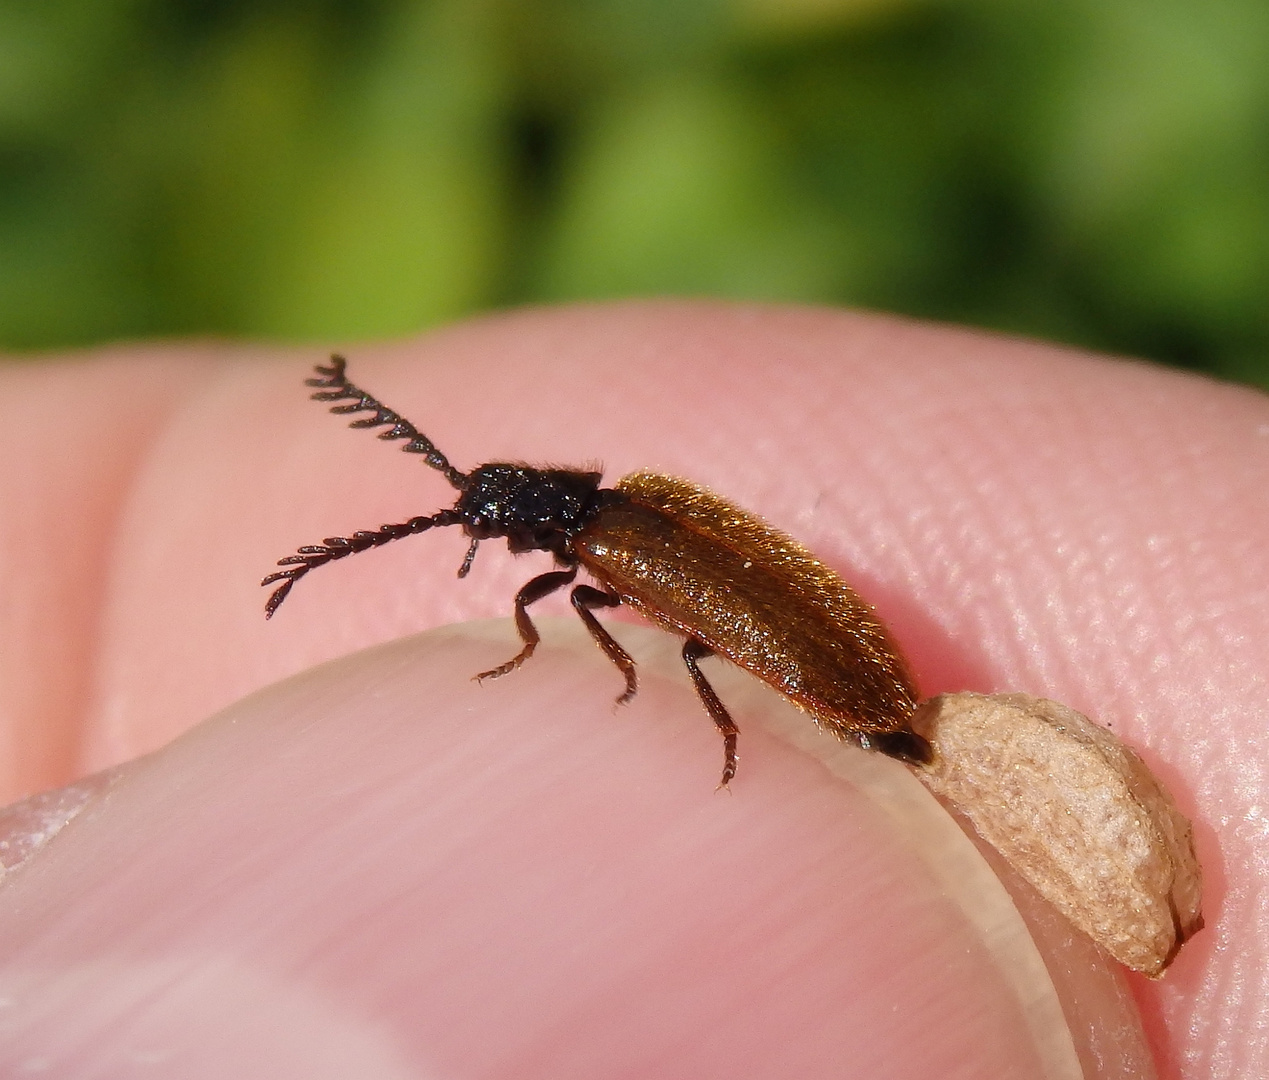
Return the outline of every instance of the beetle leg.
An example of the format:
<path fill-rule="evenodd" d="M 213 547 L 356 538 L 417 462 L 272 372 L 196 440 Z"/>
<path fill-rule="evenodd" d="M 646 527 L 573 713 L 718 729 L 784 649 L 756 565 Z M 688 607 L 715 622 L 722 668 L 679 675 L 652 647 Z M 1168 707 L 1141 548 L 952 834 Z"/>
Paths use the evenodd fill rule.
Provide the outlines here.
<path fill-rule="evenodd" d="M 472 539 L 471 543 L 465 555 L 456 577 L 461 579 L 467 576 L 473 563 L 479 543 L 479 539 Z"/>
<path fill-rule="evenodd" d="M 624 675 L 627 689 L 615 700 L 618 705 L 628 703 L 636 693 L 637 687 L 636 667 L 632 658 L 599 622 L 592 612 L 594 608 L 620 606 L 620 596 L 585 585 L 579 585 L 572 590 L 571 602 L 593 639 Z"/>
<path fill-rule="evenodd" d="M 725 707 L 697 665 L 697 660 L 714 655 L 714 651 L 703 643 L 690 637 L 684 644 L 682 651 L 683 659 L 699 696 L 724 738 L 724 767 L 719 787 L 724 789 L 737 772 L 737 745 L 738 729 Z"/>
<path fill-rule="evenodd" d="M 498 678 L 518 668 L 532 655 L 540 640 L 540 635 L 527 613 L 527 606 L 572 582 L 577 575 L 577 568 L 573 567 L 567 570 L 548 572 L 532 579 L 521 588 L 515 598 L 514 617 L 517 630 L 524 644 L 522 650 L 511 660 L 493 669 L 479 673 L 474 678 L 478 682 L 488 678 Z"/>

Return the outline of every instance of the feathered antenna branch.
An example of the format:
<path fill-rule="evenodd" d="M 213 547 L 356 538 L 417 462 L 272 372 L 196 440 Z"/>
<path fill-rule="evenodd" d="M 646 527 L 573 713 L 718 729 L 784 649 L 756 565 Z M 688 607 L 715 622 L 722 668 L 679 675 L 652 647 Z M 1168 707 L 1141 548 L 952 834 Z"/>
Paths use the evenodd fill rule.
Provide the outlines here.
<path fill-rule="evenodd" d="M 349 382 L 346 377 L 346 358 L 333 354 L 329 365 L 315 365 L 317 377 L 306 379 L 306 385 L 317 389 L 311 396 L 316 401 L 350 403 L 330 405 L 330 411 L 339 415 L 370 411 L 374 415 L 350 421 L 350 428 L 371 428 L 387 426 L 388 430 L 378 434 L 378 438 L 385 440 L 408 440 L 402 451 L 425 455 L 426 463 L 441 472 L 454 488 L 462 490 L 467 480 L 467 475 L 453 467 L 443 453 L 411 423 L 367 393 Z"/>
<path fill-rule="evenodd" d="M 410 535 L 414 535 L 436 527 L 443 527 L 462 523 L 462 516 L 455 510 L 443 510 L 434 515 L 415 517 L 404 523 L 384 525 L 373 531 L 358 531 L 350 537 L 328 537 L 319 545 L 307 545 L 299 548 L 297 553 L 279 560 L 276 565 L 287 568 L 270 574 L 260 584 L 265 586 L 280 582 L 266 603 L 266 619 L 271 618 L 298 580 L 311 570 L 330 562 Z"/>

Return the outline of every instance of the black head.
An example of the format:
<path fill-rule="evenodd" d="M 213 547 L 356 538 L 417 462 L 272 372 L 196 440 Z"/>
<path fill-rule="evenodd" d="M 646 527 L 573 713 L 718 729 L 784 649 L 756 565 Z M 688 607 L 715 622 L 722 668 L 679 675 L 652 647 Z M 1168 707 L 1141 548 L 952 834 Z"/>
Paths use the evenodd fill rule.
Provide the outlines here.
<path fill-rule="evenodd" d="M 491 463 L 480 466 L 469 473 L 454 510 L 461 515 L 464 530 L 475 540 L 506 537 L 510 551 L 548 550 L 566 557 L 569 539 L 591 520 L 604 503 L 600 487 L 602 473 L 557 469 L 542 469 L 514 463 Z"/>

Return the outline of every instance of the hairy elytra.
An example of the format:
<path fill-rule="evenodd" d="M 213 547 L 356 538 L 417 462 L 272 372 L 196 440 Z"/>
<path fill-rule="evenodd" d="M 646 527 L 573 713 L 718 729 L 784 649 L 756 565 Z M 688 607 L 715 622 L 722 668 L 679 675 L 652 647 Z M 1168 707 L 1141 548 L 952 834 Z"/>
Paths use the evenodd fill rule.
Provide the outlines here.
<path fill-rule="evenodd" d="M 495 678 L 515 670 L 531 656 L 541 638 L 526 609 L 537 600 L 571 584 L 571 602 L 593 639 L 625 677 L 620 703 L 630 700 L 637 688 L 635 661 L 595 618 L 594 610 L 626 604 L 656 624 L 685 638 L 682 656 L 699 698 L 724 737 L 723 786 L 736 774 L 737 727 L 697 663 L 711 654 L 726 658 L 768 683 L 835 735 L 912 763 L 929 763 L 932 749 L 909 725 L 918 697 L 900 652 L 876 614 L 844 581 L 796 542 L 757 517 L 687 481 L 647 472 L 635 473 L 604 489 L 598 472 L 490 462 L 463 474 L 414 425 L 347 380 L 345 358 L 335 355 L 306 382 L 335 414 L 369 413 L 350 422 L 353 428 L 386 428 L 378 438 L 405 441 L 404 451 L 419 454 L 460 493 L 452 508 L 299 548 L 261 583 L 275 586 L 266 606 L 266 618 L 273 615 L 299 579 L 317 566 L 435 527 L 460 525 L 471 541 L 457 576 L 466 577 L 481 540 L 503 538 L 512 552 L 548 551 L 559 568 L 530 579 L 515 596 L 514 620 L 523 645 L 516 657 L 476 678 Z M 573 582 L 583 568 L 600 587 Z"/>

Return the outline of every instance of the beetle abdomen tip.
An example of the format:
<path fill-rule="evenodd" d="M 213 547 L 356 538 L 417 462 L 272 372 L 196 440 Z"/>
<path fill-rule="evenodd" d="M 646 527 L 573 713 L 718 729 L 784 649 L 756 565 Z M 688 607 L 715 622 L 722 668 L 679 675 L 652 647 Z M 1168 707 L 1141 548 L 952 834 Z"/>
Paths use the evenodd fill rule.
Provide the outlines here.
<path fill-rule="evenodd" d="M 929 765 L 933 760 L 933 750 L 929 742 L 922 736 L 910 730 L 902 729 L 896 731 L 868 734 L 868 741 L 874 748 L 887 755 L 914 765 Z"/>

